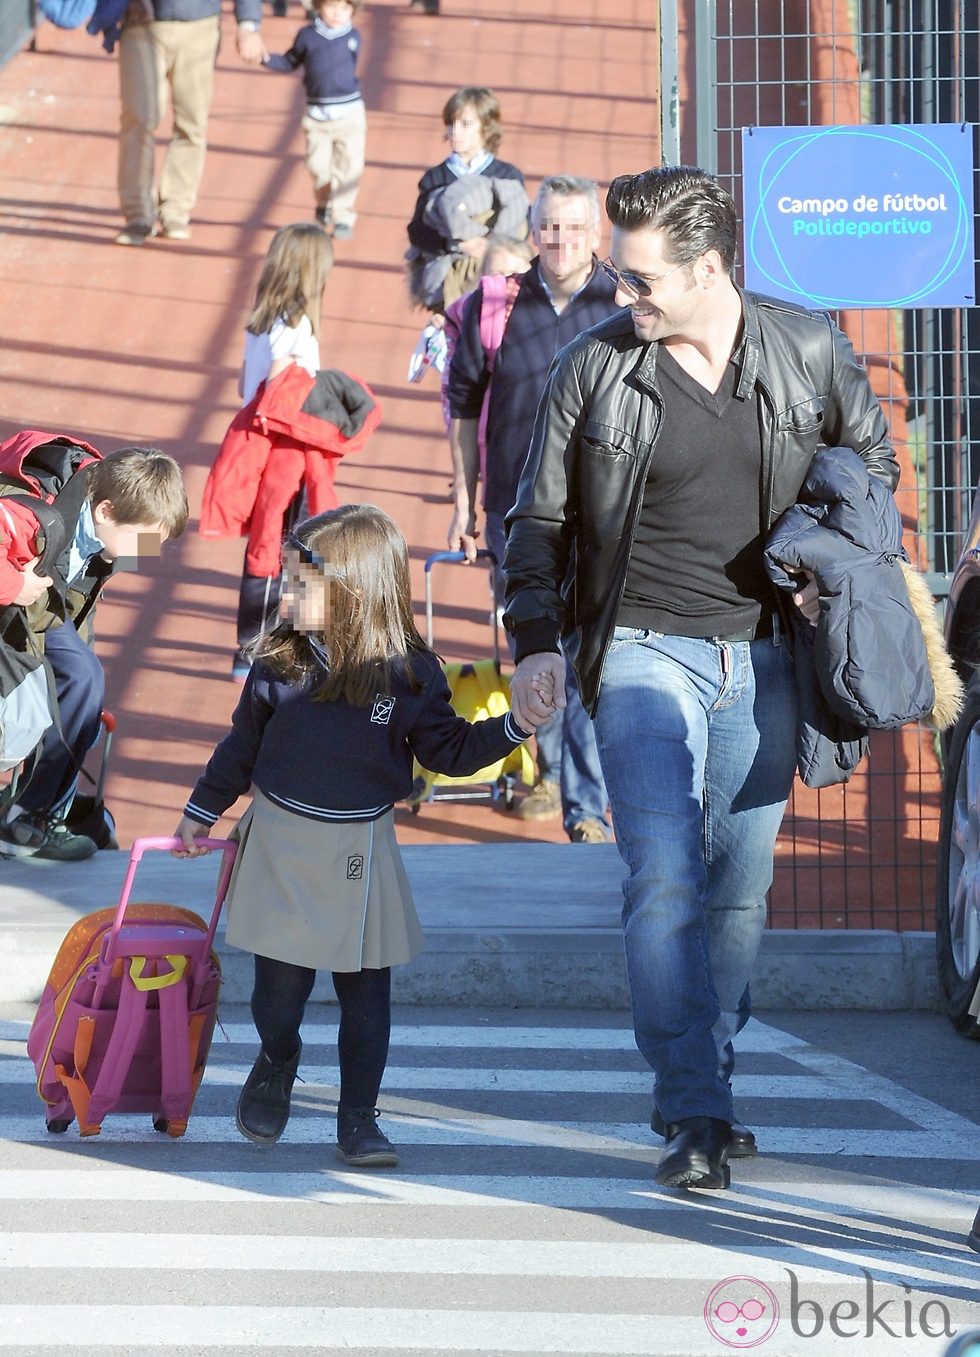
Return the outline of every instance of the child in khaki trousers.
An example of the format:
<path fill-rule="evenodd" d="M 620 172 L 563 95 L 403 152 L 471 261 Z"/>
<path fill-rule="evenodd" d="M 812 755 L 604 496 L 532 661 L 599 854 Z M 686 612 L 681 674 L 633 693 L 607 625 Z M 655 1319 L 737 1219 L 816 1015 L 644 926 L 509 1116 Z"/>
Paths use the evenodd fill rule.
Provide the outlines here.
<path fill-rule="evenodd" d="M 349 239 L 353 234 L 356 217 L 355 202 L 365 161 L 366 112 L 355 70 L 362 39 L 351 23 L 361 0 L 314 0 L 311 21 L 298 32 L 291 48 L 284 55 L 267 55 L 263 62 L 270 70 L 288 72 L 302 66 L 308 107 L 303 122 L 307 148 L 306 163 L 314 182 L 317 222 L 331 230 L 335 239 Z"/>

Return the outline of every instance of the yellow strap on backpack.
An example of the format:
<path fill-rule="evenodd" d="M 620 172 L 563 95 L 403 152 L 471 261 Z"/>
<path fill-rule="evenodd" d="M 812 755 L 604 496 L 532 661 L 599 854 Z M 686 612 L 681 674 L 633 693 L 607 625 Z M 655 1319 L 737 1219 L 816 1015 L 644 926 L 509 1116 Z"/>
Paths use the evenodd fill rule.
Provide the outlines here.
<path fill-rule="evenodd" d="M 164 989 L 179 983 L 183 976 L 188 964 L 188 957 L 184 955 L 167 955 L 164 959 L 171 965 L 171 971 L 162 975 L 144 976 L 143 971 L 148 958 L 135 956 L 131 958 L 129 972 L 132 983 L 138 991 L 151 991 Z"/>

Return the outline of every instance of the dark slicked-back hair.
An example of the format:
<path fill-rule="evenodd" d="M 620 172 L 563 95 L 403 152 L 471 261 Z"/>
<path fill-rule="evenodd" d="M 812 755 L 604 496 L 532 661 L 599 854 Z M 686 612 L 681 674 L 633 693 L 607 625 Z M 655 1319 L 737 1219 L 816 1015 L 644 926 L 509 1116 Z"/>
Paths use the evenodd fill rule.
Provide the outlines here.
<path fill-rule="evenodd" d="M 734 267 L 737 245 L 737 222 L 735 204 L 730 194 L 711 176 L 701 169 L 687 166 L 663 166 L 636 174 L 618 176 L 611 182 L 606 198 L 606 211 L 612 225 L 628 231 L 643 228 L 662 231 L 667 245 L 666 255 L 671 263 L 692 263 L 709 250 L 717 250 L 727 271 Z"/>

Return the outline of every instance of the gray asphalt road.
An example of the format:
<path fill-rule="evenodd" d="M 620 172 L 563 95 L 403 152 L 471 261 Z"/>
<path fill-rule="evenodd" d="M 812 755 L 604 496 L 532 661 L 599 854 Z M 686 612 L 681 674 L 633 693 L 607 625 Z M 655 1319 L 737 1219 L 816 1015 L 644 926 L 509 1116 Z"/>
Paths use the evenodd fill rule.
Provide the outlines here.
<path fill-rule="evenodd" d="M 270 1150 L 244 1143 L 233 1128 L 233 1102 L 255 1051 L 247 1011 L 228 1009 L 187 1136 L 176 1143 L 154 1133 L 146 1118 L 110 1117 L 97 1141 L 47 1135 L 23 1046 L 31 1011 L 0 1007 L 0 1351 L 22 1357 L 58 1353 L 292 1354 L 552 1354 L 708 1357 L 751 1347 L 769 1357 L 844 1353 L 940 1356 L 951 1333 L 980 1325 L 980 1257 L 964 1245 L 980 1197 L 979 1050 L 929 1014 L 764 1014 L 741 1034 L 737 1086 L 740 1116 L 758 1131 L 760 1157 L 733 1164 L 733 1189 L 722 1193 L 666 1193 L 652 1183 L 658 1149 L 649 1131 L 650 1081 L 622 1013 L 400 1009 L 382 1101 L 384 1125 L 403 1153 L 398 1170 L 367 1173 L 345 1168 L 334 1159 L 335 1010 L 317 1004 L 306 1029 L 303 1074 L 285 1138 Z"/>

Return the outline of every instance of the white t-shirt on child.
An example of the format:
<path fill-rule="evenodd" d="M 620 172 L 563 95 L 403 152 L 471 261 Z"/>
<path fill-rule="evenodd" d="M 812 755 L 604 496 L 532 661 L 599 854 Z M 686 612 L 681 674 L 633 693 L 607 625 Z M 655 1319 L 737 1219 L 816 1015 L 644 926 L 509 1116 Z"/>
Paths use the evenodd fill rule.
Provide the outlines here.
<path fill-rule="evenodd" d="M 270 331 L 257 335 L 245 331 L 244 366 L 242 381 L 242 404 L 248 404 L 254 396 L 259 386 L 267 377 L 272 364 L 275 360 L 291 356 L 313 376 L 321 367 L 319 345 L 308 317 L 304 315 L 296 327 L 290 327 L 281 319 L 275 323 Z"/>

